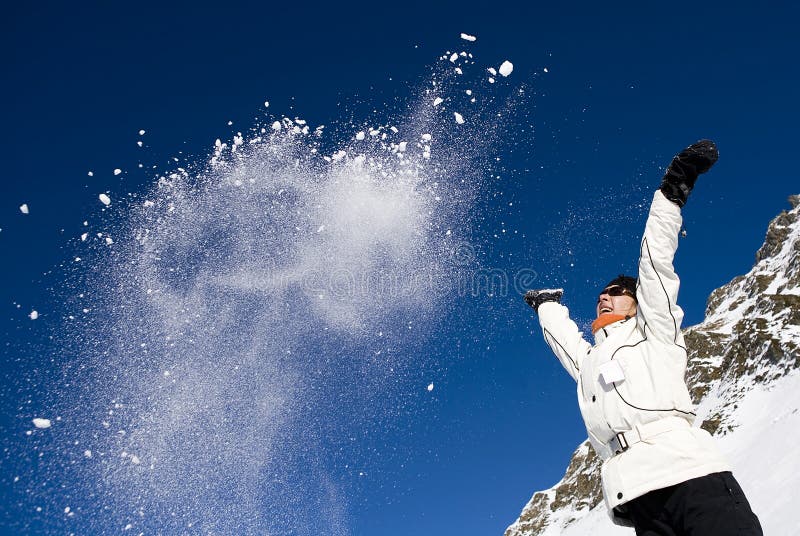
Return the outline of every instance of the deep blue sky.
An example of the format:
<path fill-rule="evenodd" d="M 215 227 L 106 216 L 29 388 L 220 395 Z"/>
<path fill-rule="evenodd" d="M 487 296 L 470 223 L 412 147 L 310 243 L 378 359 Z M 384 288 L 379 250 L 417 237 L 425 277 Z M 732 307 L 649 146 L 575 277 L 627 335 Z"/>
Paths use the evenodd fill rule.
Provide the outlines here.
<path fill-rule="evenodd" d="M 673 153 L 702 136 L 717 140 L 722 156 L 711 174 L 702 178 L 685 211 L 687 234 L 677 258 L 687 325 L 701 321 L 709 292 L 750 268 L 769 220 L 786 207 L 786 196 L 800 192 L 795 161 L 800 108 L 797 97 L 800 10 L 788 3 L 734 7 L 725 2 L 643 4 L 549 3 L 289 3 L 130 3 L 45 3 L 7 8 L 0 33 L 3 56 L 2 201 L 0 216 L 3 287 L 0 302 L 4 341 L 3 431 L 18 439 L 24 433 L 18 409 L 21 375 L 35 364 L 41 374 L 51 374 L 64 364 L 35 353 L 57 324 L 44 316 L 33 328 L 28 312 L 53 308 L 46 274 L 71 258 L 70 240 L 82 232 L 82 222 L 97 217 L 97 192 L 109 190 L 115 195 L 146 190 L 153 179 L 145 173 L 111 174 L 114 168 L 133 170 L 139 161 L 169 167 L 171 157 L 203 157 L 214 141 L 251 126 L 269 99 L 271 113 L 303 117 L 314 125 L 386 117 L 408 98 L 444 51 L 470 49 L 480 62 L 497 65 L 508 58 L 515 68 L 510 81 L 527 83 L 534 92 L 530 107 L 499 148 L 509 180 L 497 188 L 516 210 L 488 211 L 475 235 L 491 235 L 500 220 L 519 233 L 508 240 L 481 243 L 487 265 L 503 268 L 533 267 L 542 286 L 565 286 L 567 303 L 579 321 L 590 321 L 597 288 L 621 271 L 634 271 L 643 208 Z M 407 428 L 416 431 L 406 471 L 382 473 L 379 466 L 353 499 L 352 534 L 498 534 L 513 521 L 532 492 L 557 482 L 574 447 L 585 437 L 570 380 L 548 352 L 529 313 L 517 297 L 499 297 L 454 318 L 454 332 L 441 334 L 440 342 L 462 336 L 465 323 L 474 325 L 468 352 L 446 352 L 431 342 L 448 362 L 437 379 L 436 402 L 418 416 L 408 416 Z M 0 522 L 5 527 L 29 513 L 9 506 Z M 5 494 L 16 494 L 5 471 L 0 476 Z M 136 147 L 138 129 L 146 129 L 147 148 Z M 458 39 L 462 31 L 479 37 L 473 45 Z M 32 214 L 23 216 L 17 207 L 28 202 Z M 502 202 L 488 196 L 482 203 Z"/>

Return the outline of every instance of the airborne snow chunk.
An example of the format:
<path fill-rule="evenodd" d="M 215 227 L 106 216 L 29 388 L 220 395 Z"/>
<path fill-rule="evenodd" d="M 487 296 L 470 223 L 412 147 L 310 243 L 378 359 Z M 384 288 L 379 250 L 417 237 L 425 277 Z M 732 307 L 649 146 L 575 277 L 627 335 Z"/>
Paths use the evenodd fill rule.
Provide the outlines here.
<path fill-rule="evenodd" d="M 439 97 L 436 97 L 433 103 L 433 106 L 437 106 L 443 102 L 443 99 Z"/>
<path fill-rule="evenodd" d="M 276 131 L 280 131 L 282 126 L 280 122 L 276 120 L 272 125 L 271 128 Z"/>
<path fill-rule="evenodd" d="M 356 140 L 360 141 L 365 139 L 365 134 L 362 130 L 355 135 Z"/>
<path fill-rule="evenodd" d="M 450 62 L 455 63 L 455 62 L 458 58 L 458 54 L 457 53 L 454 53 L 450 56 L 449 60 Z"/>
<path fill-rule="evenodd" d="M 465 33 L 461 33 L 460 36 L 463 39 L 467 41 L 473 42 L 477 40 L 476 36 L 470 35 Z"/>
<path fill-rule="evenodd" d="M 116 176 L 121 174 L 122 172 L 123 171 L 119 168 L 115 168 L 113 172 L 114 175 Z"/>
<path fill-rule="evenodd" d="M 145 134 L 145 130 L 144 129 L 140 129 L 142 130 L 139 130 L 139 134 L 140 136 Z"/>
<path fill-rule="evenodd" d="M 41 418 L 34 418 L 32 421 L 35 427 L 41 429 L 43 429 L 50 428 L 52 423 L 49 419 Z"/>
<path fill-rule="evenodd" d="M 28 315 L 31 320 L 35 320 L 38 319 L 39 315 L 38 311 L 34 310 L 33 309 L 29 315 Z"/>
<path fill-rule="evenodd" d="M 430 393 L 434 388 L 434 383 L 430 383 L 427 387 L 427 389 Z"/>
<path fill-rule="evenodd" d="M 506 77 L 512 73 L 513 69 L 513 65 L 510 61 L 506 60 L 501 65 L 499 69 L 499 73 L 503 76 Z"/>
<path fill-rule="evenodd" d="M 101 202 L 106 206 L 110 205 L 111 201 L 110 197 L 106 194 L 105 193 L 101 193 L 98 197 Z"/>
<path fill-rule="evenodd" d="M 24 214 L 29 214 L 29 208 L 27 204 L 22 204 L 19 208 L 20 212 Z"/>
<path fill-rule="evenodd" d="M 458 124 L 463 124 L 465 121 L 462 115 L 457 112 L 454 112 L 455 120 Z"/>

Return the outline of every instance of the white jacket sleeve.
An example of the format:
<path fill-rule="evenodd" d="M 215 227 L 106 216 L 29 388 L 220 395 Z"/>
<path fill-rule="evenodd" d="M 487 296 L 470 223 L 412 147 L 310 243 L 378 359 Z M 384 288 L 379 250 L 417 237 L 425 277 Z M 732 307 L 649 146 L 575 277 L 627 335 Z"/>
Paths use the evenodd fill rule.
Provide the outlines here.
<path fill-rule="evenodd" d="M 592 347 L 583 337 L 576 324 L 569 317 L 569 311 L 566 307 L 556 302 L 547 302 L 540 305 L 538 311 L 539 318 L 545 340 L 559 360 L 571 376 L 577 381 L 580 373 L 580 368 L 583 360 Z"/>
<path fill-rule="evenodd" d="M 683 340 L 680 328 L 683 317 L 683 310 L 676 304 L 680 282 L 673 266 L 673 260 L 678 244 L 678 237 L 682 223 L 680 207 L 668 200 L 659 189 L 654 195 L 641 244 L 637 290 L 638 308 L 636 318 L 640 328 L 648 338 L 653 338 L 662 342 L 683 345 Z"/>

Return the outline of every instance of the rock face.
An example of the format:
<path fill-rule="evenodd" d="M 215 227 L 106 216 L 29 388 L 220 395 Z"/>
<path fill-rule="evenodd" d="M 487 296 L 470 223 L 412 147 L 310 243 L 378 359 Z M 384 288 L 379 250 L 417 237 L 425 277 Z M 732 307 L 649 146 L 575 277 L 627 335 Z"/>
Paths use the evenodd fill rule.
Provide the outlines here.
<path fill-rule="evenodd" d="M 789 197 L 793 209 L 781 213 L 770 223 L 764 244 L 756 253 L 756 263 L 750 272 L 715 290 L 708 299 L 705 319 L 701 324 L 684 329 L 689 356 L 687 383 L 705 429 L 719 437 L 735 431 L 736 424 L 731 415 L 740 400 L 756 385 L 768 385 L 800 366 L 800 196 Z M 587 440 L 575 451 L 563 479 L 551 489 L 535 493 L 518 518 L 505 532 L 505 536 L 520 536 L 555 535 L 585 516 L 603 500 L 600 482 L 600 461 Z"/>

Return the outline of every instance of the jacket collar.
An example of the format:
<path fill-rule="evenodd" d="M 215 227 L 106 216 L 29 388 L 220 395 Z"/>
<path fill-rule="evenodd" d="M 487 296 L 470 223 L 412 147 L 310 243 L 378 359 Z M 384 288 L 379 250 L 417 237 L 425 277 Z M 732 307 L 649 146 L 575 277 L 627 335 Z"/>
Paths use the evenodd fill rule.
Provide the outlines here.
<path fill-rule="evenodd" d="M 622 326 L 627 323 L 626 322 L 634 317 L 627 316 L 626 317 L 622 317 L 618 320 L 599 329 L 594 333 L 595 345 L 601 344 L 613 331 L 618 329 Z"/>

